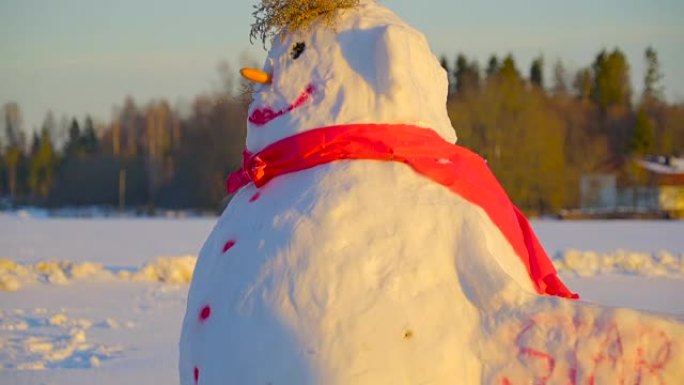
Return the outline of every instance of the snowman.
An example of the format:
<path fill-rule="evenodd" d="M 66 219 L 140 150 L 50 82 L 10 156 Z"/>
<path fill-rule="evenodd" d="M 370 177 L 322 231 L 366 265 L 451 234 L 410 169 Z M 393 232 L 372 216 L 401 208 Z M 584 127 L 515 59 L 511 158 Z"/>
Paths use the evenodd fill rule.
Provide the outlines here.
<path fill-rule="evenodd" d="M 370 0 L 330 1 L 263 1 L 253 34 L 264 38 L 275 32 L 263 69 L 242 69 L 242 75 L 256 84 L 249 111 L 247 140 L 243 168 L 228 177 L 228 190 L 234 195 L 200 252 L 189 294 L 181 338 L 179 367 L 181 384 L 476 384 L 571 383 L 590 378 L 598 384 L 622 361 L 643 363 L 623 376 L 670 381 L 681 373 L 681 328 L 675 321 L 625 310 L 604 309 L 569 299 L 578 297 L 563 285 L 524 216 L 517 210 L 479 156 L 453 144 L 457 139 L 446 112 L 447 77 L 423 35 L 385 8 Z M 615 340 L 637 325 L 651 325 L 659 342 L 652 346 L 638 339 Z M 597 356 L 595 340 L 608 340 L 608 356 Z"/>

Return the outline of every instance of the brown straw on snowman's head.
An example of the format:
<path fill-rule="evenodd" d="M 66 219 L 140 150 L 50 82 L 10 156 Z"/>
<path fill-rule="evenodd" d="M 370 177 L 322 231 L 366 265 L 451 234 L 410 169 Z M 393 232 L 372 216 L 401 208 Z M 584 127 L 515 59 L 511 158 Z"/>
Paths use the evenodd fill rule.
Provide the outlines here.
<path fill-rule="evenodd" d="M 261 0 L 260 4 L 254 6 L 255 10 L 253 14 L 256 20 L 251 26 L 250 37 L 250 42 L 257 38 L 265 45 L 267 39 L 285 32 L 292 32 L 306 30 L 314 20 L 321 19 L 326 26 L 334 26 L 336 10 L 359 6 L 360 0 Z"/>

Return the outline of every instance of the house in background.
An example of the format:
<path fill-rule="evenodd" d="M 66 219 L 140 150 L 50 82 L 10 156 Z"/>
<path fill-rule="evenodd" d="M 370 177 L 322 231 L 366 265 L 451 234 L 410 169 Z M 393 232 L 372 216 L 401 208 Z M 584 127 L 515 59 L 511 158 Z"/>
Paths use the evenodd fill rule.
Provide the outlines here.
<path fill-rule="evenodd" d="M 581 177 L 580 182 L 580 206 L 583 210 L 604 211 L 613 211 L 617 209 L 618 205 L 618 194 L 615 174 L 586 174 Z"/>
<path fill-rule="evenodd" d="M 684 158 L 660 156 L 655 157 L 646 157 L 636 161 L 639 166 L 648 172 L 649 178 L 649 185 L 652 190 L 653 197 L 652 208 L 668 213 L 671 217 L 684 218 Z"/>
<path fill-rule="evenodd" d="M 564 217 L 569 218 L 643 218 L 647 217 L 678 218 L 684 219 L 684 158 L 660 156 L 650 156 L 634 160 L 636 166 L 647 174 L 642 185 L 619 187 L 616 174 L 591 174 L 583 175 L 580 180 L 580 210 L 565 213 Z"/>

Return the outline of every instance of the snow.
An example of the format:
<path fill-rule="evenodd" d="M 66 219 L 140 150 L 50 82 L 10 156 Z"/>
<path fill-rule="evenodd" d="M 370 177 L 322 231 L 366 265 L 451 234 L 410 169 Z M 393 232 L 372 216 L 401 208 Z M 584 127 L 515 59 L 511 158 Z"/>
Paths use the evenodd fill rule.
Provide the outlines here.
<path fill-rule="evenodd" d="M 684 378 L 684 317 L 675 295 L 683 286 L 681 225 L 677 222 L 642 222 L 582 223 L 536 222 L 563 275 L 586 299 L 580 302 L 537 294 L 517 253 L 483 210 L 399 162 L 358 161 L 337 161 L 275 178 L 260 189 L 251 184 L 238 191 L 212 229 L 207 220 L 82 220 L 34 219 L 29 215 L 1 218 L 0 307 L 0 383 L 169 383 L 194 384 L 358 384 L 552 384 L 583 383 L 677 384 Z M 455 140 L 444 106 L 447 79 L 423 36 L 381 6 L 364 0 L 359 8 L 342 12 L 334 29 L 314 25 L 311 32 L 298 32 L 275 39 L 264 69 L 274 75 L 272 85 L 258 87 L 250 111 L 247 146 L 253 152 L 278 139 L 321 126 L 350 123 L 405 123 L 432 128 L 447 140 Z M 301 40 L 308 46 L 296 63 L 290 54 L 290 47 Z M 640 290 L 636 283 L 661 287 L 665 291 Z M 655 232 L 668 240 L 639 237 Z M 634 309 L 606 307 L 620 303 Z"/>
<path fill-rule="evenodd" d="M 680 295 L 684 287 L 684 282 L 682 278 L 634 276 L 618 274 L 609 274 L 590 277 L 563 275 L 564 282 L 581 293 L 583 301 L 612 306 L 629 308 L 660 313 L 665 313 L 678 316 L 684 320 L 684 298 Z"/>
<path fill-rule="evenodd" d="M 611 252 L 621 249 L 639 252 L 655 253 L 661 250 L 680 255 L 684 253 L 684 244 L 681 239 L 684 232 L 684 223 L 680 221 L 660 221 L 598 220 L 593 221 L 552 221 L 532 222 L 539 237 L 544 240 L 544 246 L 550 254 L 554 255 L 568 249 L 602 252 Z M 591 245 L 590 249 L 587 245 Z"/>
<path fill-rule="evenodd" d="M 2 298 L 0 314 L 0 384 L 70 384 L 177 383 L 177 342 L 187 289 L 186 285 L 157 284 L 148 282 L 119 281 L 115 282 L 82 282 L 64 286 L 55 286 L 42 283 L 27 286 L 15 293 L 0 293 Z"/>
<path fill-rule="evenodd" d="M 137 269 L 107 269 L 102 264 L 87 262 L 78 263 L 66 260 L 60 261 L 43 261 L 32 264 L 20 264 L 8 259 L 0 259 L 0 291 L 17 291 L 24 285 L 37 282 L 43 282 L 58 285 L 66 285 L 76 281 L 110 280 L 114 279 L 159 282 L 182 284 L 190 282 L 196 261 L 196 257 L 191 255 L 172 257 L 159 257 Z"/>
<path fill-rule="evenodd" d="M 177 343 L 188 289 L 187 283 L 193 270 L 197 252 L 216 219 L 211 217 L 177 220 L 155 219 L 76 219 L 42 218 L 0 214 L 0 282 L 16 281 L 15 291 L 0 291 L 0 384 L 69 384 L 178 383 L 177 367 L 178 355 Z"/>
<path fill-rule="evenodd" d="M 682 262 L 684 255 L 678 256 L 666 251 L 660 251 L 656 253 L 648 253 L 620 250 L 610 253 L 598 253 L 594 251 L 583 251 L 571 249 L 564 252 L 553 262 L 560 272 L 571 272 L 581 276 L 593 276 L 598 274 L 619 273 L 658 276 L 684 276 L 684 266 Z"/>
<path fill-rule="evenodd" d="M 101 263 L 105 265 L 112 264 L 121 268 L 135 268 L 159 256 L 196 255 L 202 243 L 209 233 L 215 223 L 215 218 L 195 218 L 183 220 L 168 220 L 160 218 L 115 218 L 109 219 L 51 218 L 47 220 L 34 219 L 13 215 L 0 214 L 3 225 L 0 241 L 0 258 L 9 257 L 17 262 L 30 263 L 48 260 Z M 150 228 L 158 229 L 156 233 L 149 233 Z M 76 236 L 80 242 L 73 242 Z M 195 242 L 188 242 L 189 238 Z"/>
<path fill-rule="evenodd" d="M 42 279 L 27 283 L 14 292 L 0 292 L 0 384 L 65 384 L 177 383 L 178 342 L 188 285 L 114 278 L 91 280 L 70 280 L 67 285 L 54 285 Z M 16 263 L 28 265 L 51 258 L 84 262 L 98 260 L 112 274 L 153 262 L 158 255 L 176 255 L 197 252 L 216 218 L 173 220 L 121 219 L 26 219 L 0 215 L 0 255 Z M 684 250 L 684 238 L 675 234 L 684 234 L 684 221 L 578 221 L 536 221 L 532 223 L 551 255 L 561 254 L 569 247 L 589 252 L 610 254 L 621 248 L 654 255 L 665 249 L 673 255 L 681 255 Z M 606 305 L 634 308 L 670 314 L 684 318 L 684 278 L 634 274 L 618 270 L 608 274 L 598 271 L 593 276 L 579 276 L 572 272 L 563 273 L 563 278 L 568 285 L 582 294 L 584 300 Z M 84 343 L 76 340 L 71 332 L 83 331 Z M 160 250 L 159 242 L 164 238 L 172 241 Z M 627 232 L 622 239 L 614 235 L 620 232 Z M 49 248 L 50 239 L 60 243 Z M 103 257 L 98 250 L 111 250 Z M 84 239 L 76 234 L 89 234 Z M 121 237 L 130 240 L 121 244 Z M 110 235 L 115 228 L 118 236 Z M 57 353 L 64 354 L 60 361 Z"/>
<path fill-rule="evenodd" d="M 684 159 L 676 157 L 656 157 L 655 159 L 651 158 L 637 160 L 637 163 L 645 169 L 657 174 L 672 175 L 680 175 L 684 174 Z"/>

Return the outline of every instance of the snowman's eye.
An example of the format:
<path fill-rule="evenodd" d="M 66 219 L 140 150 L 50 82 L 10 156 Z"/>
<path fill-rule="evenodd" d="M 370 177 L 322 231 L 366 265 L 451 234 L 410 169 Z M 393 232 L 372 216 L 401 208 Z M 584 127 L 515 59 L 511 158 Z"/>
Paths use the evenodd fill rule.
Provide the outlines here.
<path fill-rule="evenodd" d="M 305 43 L 303 42 L 299 42 L 294 44 L 292 48 L 291 55 L 292 59 L 298 59 L 300 56 L 304 51 L 306 47 Z"/>

